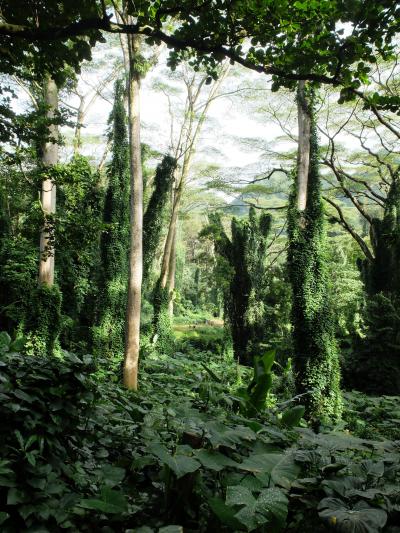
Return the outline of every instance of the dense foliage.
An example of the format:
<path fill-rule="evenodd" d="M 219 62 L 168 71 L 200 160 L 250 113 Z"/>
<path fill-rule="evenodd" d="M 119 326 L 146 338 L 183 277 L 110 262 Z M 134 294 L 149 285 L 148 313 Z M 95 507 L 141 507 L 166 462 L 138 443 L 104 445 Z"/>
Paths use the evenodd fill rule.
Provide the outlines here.
<path fill-rule="evenodd" d="M 248 374 L 239 376 L 229 359 L 216 359 L 211 352 L 176 353 L 170 357 L 147 353 L 141 394 L 127 393 L 114 382 L 118 377 L 110 367 L 96 366 L 90 356 L 79 357 L 65 351 L 60 358 L 23 356 L 14 351 L 23 347 L 1 333 L 2 400 L 1 415 L 4 422 L 0 436 L 2 451 L 0 487 L 2 532 L 13 532 L 41 527 L 49 531 L 76 531 L 140 529 L 145 523 L 149 531 L 179 531 L 181 527 L 203 531 L 252 531 L 256 530 L 295 531 L 299 529 L 328 531 L 331 523 L 340 531 L 347 531 L 349 526 L 362 530 L 377 531 L 386 524 L 396 524 L 398 513 L 399 450 L 396 442 L 387 439 L 396 438 L 397 424 L 382 424 L 382 414 L 393 408 L 390 403 L 349 394 L 349 426 L 356 435 L 325 429 L 316 435 L 299 420 L 304 410 L 277 403 L 269 392 L 268 409 L 249 415 L 241 393 L 242 382 Z M 380 430 L 369 441 L 364 432 L 372 423 Z"/>
<path fill-rule="evenodd" d="M 113 109 L 109 121 L 111 127 L 110 134 L 110 140 L 112 144 L 112 159 L 107 170 L 108 182 L 104 203 L 103 222 L 105 226 L 101 236 L 100 255 L 100 267 L 97 323 L 93 331 L 94 345 L 99 352 L 111 354 L 123 353 L 128 274 L 130 203 L 130 186 L 128 140 L 124 102 L 124 85 L 122 81 L 117 81 L 115 88 L 115 97 Z"/>
<path fill-rule="evenodd" d="M 6 533 L 102 532 L 131 533 L 281 532 L 398 533 L 400 521 L 400 191 L 398 118 L 400 98 L 398 47 L 400 4 L 392 0 L 180 0 L 47 0 L 0 0 L 0 531 Z"/>

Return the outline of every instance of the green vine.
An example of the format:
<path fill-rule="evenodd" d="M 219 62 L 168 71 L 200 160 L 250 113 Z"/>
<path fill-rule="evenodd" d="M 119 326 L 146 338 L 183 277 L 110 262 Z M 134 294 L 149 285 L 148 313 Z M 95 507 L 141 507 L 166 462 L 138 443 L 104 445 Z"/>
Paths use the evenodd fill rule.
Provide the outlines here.
<path fill-rule="evenodd" d="M 339 419 L 342 411 L 342 402 L 340 390 L 340 373 L 338 349 L 335 340 L 335 323 L 331 305 L 328 296 L 327 257 L 326 238 L 318 162 L 318 146 L 313 105 L 310 109 L 312 123 L 311 130 L 310 159 L 308 182 L 307 206 L 304 212 L 299 212 L 296 203 L 297 190 L 295 185 L 291 193 L 288 215 L 288 232 L 289 236 L 288 263 L 289 276 L 292 289 L 292 316 L 296 379 L 296 387 L 299 394 L 305 393 L 303 402 L 307 407 L 307 415 L 309 419 Z"/>
<path fill-rule="evenodd" d="M 163 226 L 165 222 L 166 207 L 167 207 L 171 185 L 173 181 L 176 164 L 176 160 L 167 154 L 157 167 L 154 182 L 154 188 L 147 207 L 143 220 L 143 275 L 144 283 L 148 283 L 148 279 L 155 256 L 157 248 L 159 245 Z"/>
<path fill-rule="evenodd" d="M 117 81 L 115 88 L 115 99 L 109 122 L 112 126 L 110 136 L 112 143 L 112 159 L 107 171 L 108 181 L 104 207 L 103 222 L 105 227 L 101 237 L 100 250 L 101 267 L 99 285 L 99 300 L 98 304 L 99 314 L 96 326 L 93 331 L 95 351 L 109 356 L 123 353 L 124 345 L 125 318 L 127 299 L 129 247 L 130 201 L 130 181 L 128 145 L 126 123 L 126 114 L 124 106 L 124 90 L 122 81 Z"/>
<path fill-rule="evenodd" d="M 254 356 L 259 355 L 262 349 L 260 345 L 266 343 L 266 317 L 264 301 L 266 284 L 265 267 L 267 252 L 267 239 L 270 232 L 271 218 L 267 213 L 257 217 L 254 208 L 250 208 L 248 219 L 241 219 L 233 218 L 231 224 L 231 240 L 225 232 L 220 216 L 216 214 L 210 215 L 210 224 L 201 232 L 201 236 L 209 236 L 213 239 L 216 251 L 219 257 L 218 271 L 229 280 L 224 291 L 224 298 L 225 316 L 230 328 L 235 356 L 241 364 L 252 366 Z"/>

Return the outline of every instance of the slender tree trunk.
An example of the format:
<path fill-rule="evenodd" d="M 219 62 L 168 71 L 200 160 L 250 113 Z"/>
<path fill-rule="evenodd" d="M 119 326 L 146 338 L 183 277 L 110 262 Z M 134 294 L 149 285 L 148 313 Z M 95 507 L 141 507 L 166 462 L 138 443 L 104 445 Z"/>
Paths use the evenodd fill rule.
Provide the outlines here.
<path fill-rule="evenodd" d="M 135 60 L 138 56 L 140 49 L 140 39 L 137 35 L 128 36 L 129 56 L 130 63 L 128 87 L 128 121 L 130 152 L 131 194 L 131 227 L 129 269 L 128 302 L 127 309 L 125 354 L 123 376 L 124 383 L 127 388 L 137 390 L 138 374 L 141 306 L 142 260 L 143 200 L 143 184 L 141 158 L 140 125 L 140 75 L 135 66 Z"/>
<path fill-rule="evenodd" d="M 52 241 L 52 224 L 49 220 L 56 210 L 56 185 L 49 176 L 42 182 L 41 199 L 41 203 L 45 219 L 45 224 L 41 230 L 40 237 L 40 252 L 39 275 L 38 280 L 40 284 L 45 284 L 51 286 L 54 284 L 54 247 Z M 49 127 L 49 133 L 50 139 L 44 144 L 42 152 L 42 163 L 44 167 L 50 167 L 57 164 L 58 160 L 58 126 L 52 123 Z M 55 83 L 51 78 L 47 78 L 45 82 L 44 91 L 44 101 L 48 108 L 46 114 L 47 118 L 53 119 L 58 108 L 58 89 Z"/>
<path fill-rule="evenodd" d="M 195 151 L 197 140 L 209 110 L 211 104 L 217 94 L 222 83 L 228 74 L 230 66 L 226 64 L 220 77 L 214 84 L 206 102 L 196 123 L 194 122 L 196 104 L 200 95 L 205 79 L 201 81 L 197 88 L 193 94 L 193 86 L 189 85 L 186 106 L 186 116 L 181 129 L 180 138 L 176 147 L 177 151 L 176 156 L 178 158 L 180 150 L 185 146 L 185 153 L 177 187 L 174 195 L 172 211 L 162 259 L 160 279 L 161 288 L 164 289 L 167 285 L 168 281 L 172 275 L 175 276 L 175 253 L 171 254 L 173 244 L 182 196 L 191 167 L 192 161 Z M 173 303 L 168 308 L 173 310 Z M 174 270 L 169 274 L 170 269 Z"/>
<path fill-rule="evenodd" d="M 298 87 L 298 145 L 297 168 L 297 207 L 300 212 L 306 210 L 307 201 L 308 179 L 310 160 L 310 145 L 311 119 L 310 112 L 305 93 L 305 82 L 300 80 Z"/>
<path fill-rule="evenodd" d="M 82 141 L 81 136 L 82 138 L 82 127 L 84 122 L 85 114 L 84 110 L 85 108 L 85 98 L 81 96 L 80 102 L 77 113 L 77 120 L 75 128 L 74 141 L 73 140 L 74 153 L 75 157 L 79 152 L 81 147 Z"/>
<path fill-rule="evenodd" d="M 173 202 L 172 212 L 168 229 L 167 237 L 165 243 L 164 250 L 161 267 L 161 273 L 160 277 L 161 287 L 163 289 L 167 286 L 168 278 L 168 273 L 171 262 L 172 249 L 174 242 L 179 211 L 181 199 L 182 190 L 178 189 L 175 194 Z"/>
<path fill-rule="evenodd" d="M 176 251 L 177 229 L 177 224 L 175 224 L 174 234 L 173 235 L 170 254 L 168 272 L 168 277 L 167 284 L 169 297 L 168 308 L 169 315 L 171 319 L 173 318 L 174 308 L 174 294 L 175 284 L 176 262 Z"/>

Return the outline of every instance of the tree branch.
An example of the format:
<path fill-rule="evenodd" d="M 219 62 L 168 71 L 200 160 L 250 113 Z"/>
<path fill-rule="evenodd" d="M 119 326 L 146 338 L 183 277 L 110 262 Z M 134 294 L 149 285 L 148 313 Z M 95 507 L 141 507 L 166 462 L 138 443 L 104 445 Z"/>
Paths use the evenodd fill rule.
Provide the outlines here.
<path fill-rule="evenodd" d="M 333 207 L 334 207 L 338 214 L 339 218 L 333 216 L 332 218 L 344 228 L 353 238 L 357 243 L 363 252 L 365 256 L 369 261 L 373 261 L 374 257 L 371 252 L 364 240 L 362 238 L 350 225 L 343 215 L 343 212 L 339 205 L 338 205 L 333 201 L 327 197 L 323 195 L 323 199 Z"/>

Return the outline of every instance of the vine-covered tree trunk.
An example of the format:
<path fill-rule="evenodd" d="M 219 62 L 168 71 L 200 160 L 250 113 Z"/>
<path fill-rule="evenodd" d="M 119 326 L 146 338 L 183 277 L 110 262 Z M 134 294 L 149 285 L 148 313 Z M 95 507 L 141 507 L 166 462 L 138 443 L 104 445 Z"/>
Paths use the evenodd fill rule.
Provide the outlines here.
<path fill-rule="evenodd" d="M 400 173 L 395 173 L 386 199 L 384 213 L 381 219 L 373 218 L 371 222 L 370 233 L 373 256 L 372 260 L 366 259 L 359 264 L 366 290 L 366 302 L 364 313 L 365 332 L 363 337 L 355 339 L 355 354 L 349 363 L 345 377 L 347 385 L 372 394 L 392 394 L 396 395 L 400 393 L 400 312 L 400 241 Z"/>
<path fill-rule="evenodd" d="M 124 354 L 124 346 L 128 284 L 128 270 L 130 235 L 130 185 L 129 150 L 126 123 L 126 114 L 124 105 L 125 93 L 122 81 L 117 81 L 115 88 L 115 95 L 114 104 L 109 121 L 112 127 L 110 137 L 112 148 L 112 159 L 107 171 L 108 177 L 108 184 L 105 197 L 103 220 L 106 226 L 103 232 L 100 245 L 101 267 L 99 279 L 99 299 L 97 323 L 93 332 L 95 351 L 111 356 Z"/>
<path fill-rule="evenodd" d="M 170 156 L 166 155 L 156 169 L 156 174 L 154 180 L 154 189 L 149 201 L 143 220 L 143 276 L 144 282 L 147 282 L 157 249 L 160 243 L 162 228 L 165 221 L 165 213 L 168 202 L 169 193 L 174 176 L 174 172 L 176 167 L 176 160 Z"/>
<path fill-rule="evenodd" d="M 136 391 L 138 383 L 138 371 L 140 339 L 141 295 L 143 264 L 143 244 L 142 240 L 143 222 L 143 185 L 141 155 L 140 128 L 140 69 L 137 64 L 140 60 L 140 36 L 130 35 L 128 39 L 130 67 L 129 69 L 128 98 L 129 113 L 128 120 L 130 152 L 131 192 L 131 208 L 130 213 L 131 223 L 129 267 L 128 299 L 126 321 L 126 336 L 123 378 L 125 386 Z"/>
<path fill-rule="evenodd" d="M 248 220 L 233 218 L 231 223 L 232 239 L 228 237 L 224 230 L 220 216 L 216 214 L 210 216 L 210 224 L 201 232 L 203 236 L 210 236 L 214 239 L 215 250 L 223 264 L 218 265 L 230 281 L 224 291 L 225 319 L 230 328 L 234 353 L 239 363 L 252 366 L 254 355 L 259 355 L 262 348 L 261 344 L 268 342 L 266 335 L 265 291 L 267 286 L 265 272 L 267 252 L 267 241 L 271 226 L 271 217 L 267 213 L 257 217 L 254 208 L 250 208 Z"/>
<path fill-rule="evenodd" d="M 41 192 L 41 202 L 44 218 L 44 224 L 40 232 L 40 254 L 39 263 L 38 286 L 30 296 L 31 300 L 31 313 L 26 317 L 25 328 L 27 336 L 26 350 L 36 354 L 52 354 L 61 328 L 61 294 L 58 286 L 54 284 L 55 261 L 54 256 L 55 251 L 54 242 L 54 219 L 56 208 L 56 186 L 52 169 L 58 162 L 58 127 L 55 121 L 58 108 L 58 87 L 52 78 L 48 77 L 44 81 L 43 94 L 43 102 L 46 107 L 46 118 L 49 122 L 46 139 L 41 149 L 41 169 L 45 176 L 42 183 Z"/>
<path fill-rule="evenodd" d="M 327 261 L 323 209 L 321 199 L 317 141 L 315 121 L 313 113 L 312 90 L 300 83 L 298 94 L 299 136 L 305 135 L 306 139 L 299 140 L 299 150 L 297 174 L 294 190 L 291 196 L 288 217 L 289 246 L 288 253 L 288 266 L 293 298 L 292 309 L 293 333 L 297 392 L 305 395 L 302 401 L 307 407 L 306 416 L 310 419 L 337 419 L 341 416 L 342 404 L 340 390 L 340 379 L 339 358 L 334 336 L 334 321 L 328 297 Z M 305 153 L 309 149 L 309 156 Z"/>
<path fill-rule="evenodd" d="M 51 174 L 51 167 L 58 163 L 58 126 L 55 124 L 50 124 L 48 128 L 49 137 L 44 144 L 42 150 L 42 164 L 45 169 L 50 169 L 42 183 L 41 198 L 41 203 L 45 221 L 40 234 L 39 284 L 45 284 L 51 286 L 54 284 L 54 252 L 53 218 L 56 208 L 56 185 L 52 179 Z M 58 109 L 58 89 L 54 80 L 49 77 L 45 80 L 44 87 L 44 103 L 47 107 L 46 114 L 47 119 L 53 120 Z"/>

